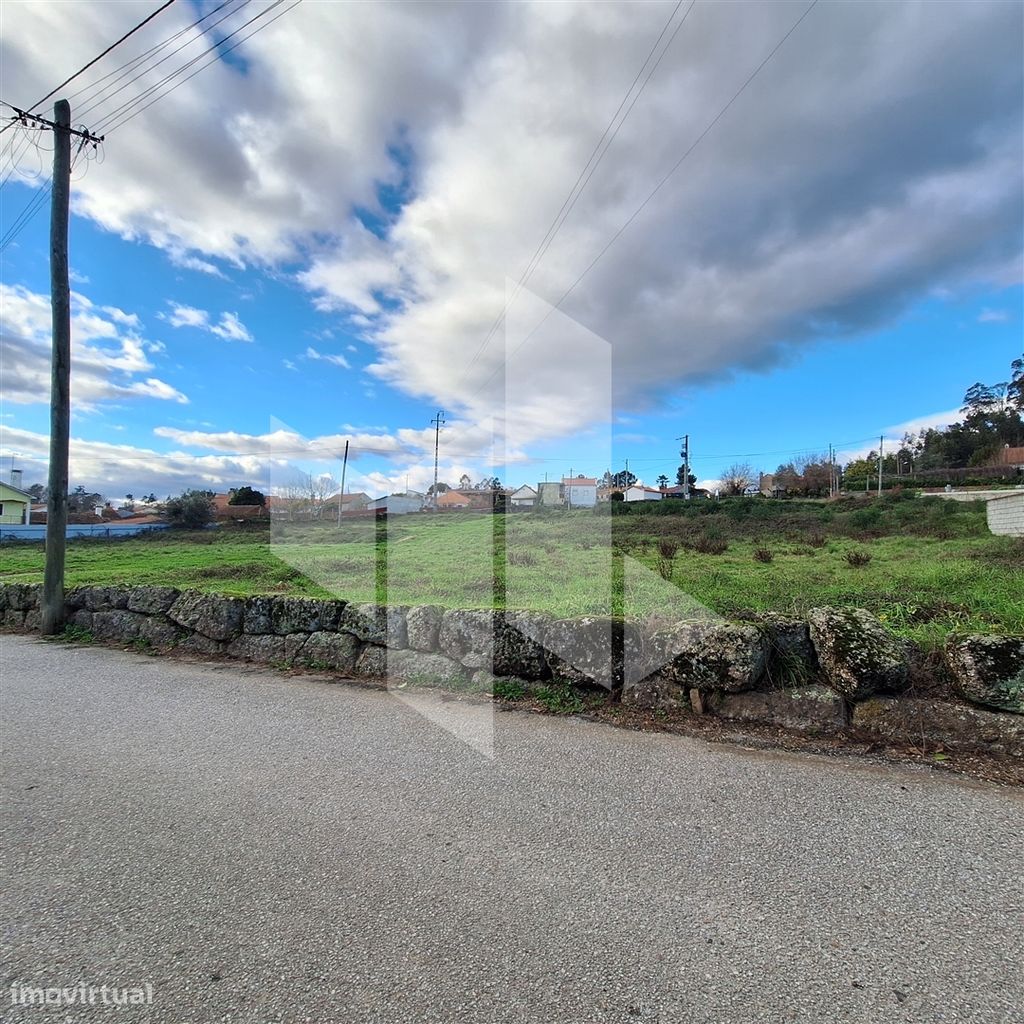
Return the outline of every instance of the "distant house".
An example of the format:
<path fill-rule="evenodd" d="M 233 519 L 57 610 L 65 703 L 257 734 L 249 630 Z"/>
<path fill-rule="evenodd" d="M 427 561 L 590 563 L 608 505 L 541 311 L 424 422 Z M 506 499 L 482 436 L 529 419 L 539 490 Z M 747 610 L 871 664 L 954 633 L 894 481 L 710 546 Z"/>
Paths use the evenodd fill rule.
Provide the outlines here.
<path fill-rule="evenodd" d="M 544 506 L 558 506 L 565 504 L 562 485 L 557 482 L 551 482 L 545 481 L 539 483 L 537 488 L 538 498 L 538 503 Z"/>
<path fill-rule="evenodd" d="M 17 486 L 21 481 L 20 471 L 13 470 L 11 483 L 0 482 L 0 523 L 11 525 L 29 524 L 33 497 L 30 493 Z"/>
<path fill-rule="evenodd" d="M 258 519 L 267 514 L 266 507 L 259 505 L 234 505 L 230 504 L 231 493 L 218 493 L 213 496 L 214 513 L 215 519 L 224 520 Z M 134 515 L 134 511 L 129 510 L 127 515 Z"/>
<path fill-rule="evenodd" d="M 363 492 L 347 492 L 341 496 L 341 509 L 343 513 L 361 511 L 366 510 L 371 500 L 369 495 Z M 336 494 L 325 499 L 325 505 L 329 508 L 337 510 L 340 496 Z"/>
<path fill-rule="evenodd" d="M 660 489 L 650 487 L 637 483 L 627 488 L 623 492 L 625 501 L 629 502 L 642 501 L 658 501 L 663 499 L 665 495 Z"/>
<path fill-rule="evenodd" d="M 562 491 L 564 500 L 567 505 L 574 508 L 581 507 L 594 507 L 597 502 L 597 479 L 581 476 L 562 479 Z"/>
<path fill-rule="evenodd" d="M 1012 447 L 1007 445 L 1000 450 L 997 465 L 1020 470 L 1024 469 L 1024 447 Z"/>
<path fill-rule="evenodd" d="M 400 515 L 420 511 L 423 506 L 423 497 L 416 495 L 387 495 L 372 501 L 368 504 L 367 508 L 372 511 L 389 515 Z"/>
<path fill-rule="evenodd" d="M 513 506 L 532 507 L 538 502 L 538 492 L 532 486 L 525 484 L 520 487 L 509 494 L 509 501 Z"/>
<path fill-rule="evenodd" d="M 469 497 L 465 493 L 455 490 L 448 490 L 438 495 L 436 503 L 436 508 L 444 510 L 460 509 L 470 507 L 471 502 Z"/>

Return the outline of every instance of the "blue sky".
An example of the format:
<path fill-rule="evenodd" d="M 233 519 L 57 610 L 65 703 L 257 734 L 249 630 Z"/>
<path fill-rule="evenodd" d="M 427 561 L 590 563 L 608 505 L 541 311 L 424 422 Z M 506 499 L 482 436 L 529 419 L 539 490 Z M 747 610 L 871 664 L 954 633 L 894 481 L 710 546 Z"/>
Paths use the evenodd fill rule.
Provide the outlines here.
<path fill-rule="evenodd" d="M 543 6 L 353 10 L 306 4 L 136 119 L 110 132 L 103 157 L 76 183 L 71 248 L 83 351 L 74 413 L 72 479 L 109 495 L 252 484 L 266 488 L 283 479 L 282 460 L 338 476 L 333 455 L 351 438 L 350 486 L 376 493 L 429 483 L 433 454 L 429 418 L 445 408 L 441 479 L 487 475 L 494 374 L 501 370 L 501 337 L 478 349 L 506 298 L 673 8 L 649 3 L 638 20 L 624 6 L 552 16 Z M 533 340 L 515 402 L 535 401 L 528 424 L 504 442 L 517 461 L 492 468 L 510 484 L 629 465 L 648 483 L 679 465 L 677 436 L 689 432 L 702 482 L 739 459 L 768 472 L 787 457 L 836 444 L 851 456 L 914 425 L 944 422 L 972 382 L 1002 380 L 1022 347 L 1020 38 L 1012 5 L 949 5 L 949 24 L 934 26 L 916 5 L 885 12 L 890 38 L 881 41 L 855 4 L 814 11 L 766 72 L 578 286 L 572 284 L 741 81 L 722 58 L 731 32 L 735 67 L 752 67 L 803 9 L 783 4 L 737 13 L 698 6 L 659 63 L 527 284 L 530 302 L 559 303 L 568 321 Z M 3 454 L 41 480 L 48 418 L 42 363 L 46 339 L 47 229 L 45 209 L 4 253 Z M 40 4 L 11 4 L 20 31 L 6 41 L 2 95 L 24 98 L 52 88 L 53 63 L 27 40 L 48 30 L 61 68 L 123 31 L 136 5 L 106 5 L 74 36 Z M 0 195 L 5 225 L 31 199 L 35 154 L 25 147 Z M 612 380 L 603 382 L 565 337 L 572 320 L 612 346 Z M 341 69 L 331 42 L 358 30 L 378 44 Z M 547 49 L 563 32 L 582 40 L 568 66 Z M 317 137 L 320 94 L 332 96 L 331 138 Z M 859 79 L 843 80 L 840 61 L 861 59 Z M 310 81 L 288 77 L 300 48 Z M 138 51 L 180 27 L 168 19 Z M 181 25 L 204 7 L 182 4 Z"/>

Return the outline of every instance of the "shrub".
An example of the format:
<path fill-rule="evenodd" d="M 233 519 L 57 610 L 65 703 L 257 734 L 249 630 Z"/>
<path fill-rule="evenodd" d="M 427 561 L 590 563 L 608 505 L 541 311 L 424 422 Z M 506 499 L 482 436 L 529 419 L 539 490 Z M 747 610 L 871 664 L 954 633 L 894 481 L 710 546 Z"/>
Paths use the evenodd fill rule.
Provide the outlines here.
<path fill-rule="evenodd" d="M 675 557 L 678 551 L 679 545 L 678 541 L 669 537 L 660 537 L 657 543 L 659 554 L 661 558 L 671 560 Z"/>
<path fill-rule="evenodd" d="M 872 556 L 869 552 L 861 551 L 848 551 L 845 556 L 846 561 L 852 567 L 862 567 L 870 563 Z"/>
<path fill-rule="evenodd" d="M 610 496 L 610 501 L 615 502 L 624 502 L 624 494 L 620 491 L 613 491 Z"/>
<path fill-rule="evenodd" d="M 186 490 L 180 496 L 169 499 L 166 505 L 166 515 L 171 526 L 188 529 L 200 529 L 208 525 L 214 519 L 214 505 L 212 495 L 207 491 Z"/>
<path fill-rule="evenodd" d="M 754 550 L 754 557 L 758 562 L 765 563 L 772 563 L 774 556 L 773 550 L 764 547 L 760 547 Z"/>
<path fill-rule="evenodd" d="M 824 546 L 826 542 L 825 534 L 819 531 L 811 531 L 811 532 L 806 539 L 808 545 L 813 548 L 820 548 Z"/>
<path fill-rule="evenodd" d="M 716 555 L 722 554 L 727 551 L 729 546 L 728 541 L 723 538 L 708 535 L 704 534 L 699 536 L 693 544 L 694 548 L 700 553 Z"/>

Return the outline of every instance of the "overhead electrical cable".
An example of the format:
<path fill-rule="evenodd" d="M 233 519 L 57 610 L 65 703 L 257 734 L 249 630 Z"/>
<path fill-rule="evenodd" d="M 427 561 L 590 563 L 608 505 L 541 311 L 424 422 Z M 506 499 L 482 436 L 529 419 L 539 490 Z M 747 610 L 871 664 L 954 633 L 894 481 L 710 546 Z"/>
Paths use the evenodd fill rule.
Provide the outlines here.
<path fill-rule="evenodd" d="M 279 12 L 272 18 L 260 25 L 228 47 L 221 49 L 224 43 L 283 4 L 286 0 L 275 0 L 271 5 L 236 29 L 217 44 L 211 47 L 169 76 L 157 86 L 146 90 L 132 101 L 118 109 L 126 114 L 118 120 L 111 120 L 120 116 L 117 110 L 104 120 L 100 129 L 109 134 L 121 127 L 213 64 L 299 5 L 303 0 L 296 0 Z M 154 96 L 147 102 L 133 110 L 129 109 L 153 93 L 154 89 L 166 83 L 197 63 L 204 56 L 213 53 L 212 57 L 170 88 Z"/>
<path fill-rule="evenodd" d="M 27 109 L 33 111 L 48 99 L 53 96 L 69 83 L 73 81 L 146 25 L 175 2 L 175 0 L 167 0 L 163 4 L 93 59 Z"/>
<path fill-rule="evenodd" d="M 530 332 L 518 344 L 510 355 L 518 353 L 555 311 L 559 308 L 679 169 L 754 80 L 773 58 L 817 4 L 819 0 L 812 1 L 781 38 L 745 80 L 641 203 L 611 237 L 603 247 Z M 498 367 L 486 380 L 484 386 L 490 383 L 502 368 Z"/>
<path fill-rule="evenodd" d="M 692 0 L 655 61 L 651 62 L 684 0 L 678 0 L 641 66 L 604 130 L 545 234 L 513 289 L 512 293 L 462 373 L 467 373 L 479 359 L 523 288 L 541 261 L 604 157 L 693 8 L 697 0 Z M 646 69 L 647 73 L 639 89 L 635 89 Z"/>
<path fill-rule="evenodd" d="M 213 29 L 248 5 L 251 0 L 244 0 L 236 7 L 228 11 L 201 31 L 198 36 L 191 36 L 158 61 L 152 59 L 183 36 L 198 28 L 207 20 L 231 4 L 234 0 L 224 0 L 201 17 L 122 65 L 89 85 L 84 86 L 67 98 L 74 100 L 80 97 L 85 104 L 79 114 L 83 116 L 94 110 L 157 68 L 187 47 L 203 39 L 205 33 Z M 123 84 L 114 88 L 119 81 Z"/>

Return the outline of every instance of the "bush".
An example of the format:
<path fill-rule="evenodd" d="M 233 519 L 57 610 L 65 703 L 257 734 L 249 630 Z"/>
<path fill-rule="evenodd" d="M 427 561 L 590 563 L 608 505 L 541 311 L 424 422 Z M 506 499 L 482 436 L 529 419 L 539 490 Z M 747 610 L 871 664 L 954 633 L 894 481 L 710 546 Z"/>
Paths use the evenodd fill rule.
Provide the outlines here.
<path fill-rule="evenodd" d="M 186 529 L 202 529 L 213 521 L 215 510 L 212 496 L 208 491 L 186 490 L 179 496 L 169 499 L 166 505 L 166 517 L 171 526 Z"/>
<path fill-rule="evenodd" d="M 870 553 L 863 551 L 848 551 L 845 556 L 847 563 L 852 567 L 862 567 L 867 565 L 871 561 L 872 557 Z"/>
<path fill-rule="evenodd" d="M 670 560 L 674 558 L 678 552 L 679 544 L 675 539 L 667 537 L 662 537 L 658 539 L 658 550 L 659 554 L 662 558 Z"/>
<path fill-rule="evenodd" d="M 758 562 L 765 563 L 772 563 L 774 556 L 773 550 L 764 547 L 760 547 L 754 550 L 754 557 Z"/>
<path fill-rule="evenodd" d="M 728 541 L 723 538 L 711 536 L 705 534 L 698 537 L 693 544 L 694 549 L 701 553 L 717 555 L 725 553 L 728 549 L 729 545 Z"/>
<path fill-rule="evenodd" d="M 610 496 L 610 501 L 615 502 L 624 502 L 624 496 L 623 492 L 619 491 L 613 491 Z"/>

